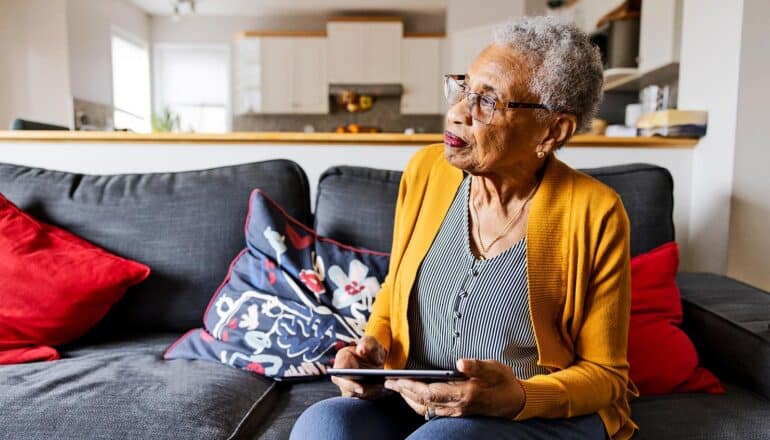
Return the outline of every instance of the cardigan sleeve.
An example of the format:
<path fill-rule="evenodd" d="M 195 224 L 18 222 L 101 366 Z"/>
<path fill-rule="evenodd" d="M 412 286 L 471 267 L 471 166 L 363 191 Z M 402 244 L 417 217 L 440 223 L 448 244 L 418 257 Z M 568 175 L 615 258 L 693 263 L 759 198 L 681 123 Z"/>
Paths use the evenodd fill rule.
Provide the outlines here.
<path fill-rule="evenodd" d="M 625 395 L 629 381 L 628 377 L 627 344 L 630 309 L 630 230 L 628 217 L 618 197 L 612 206 L 600 219 L 596 219 L 596 230 L 591 232 L 595 245 L 591 275 L 587 285 L 582 325 L 575 341 L 575 362 L 568 367 L 545 375 L 537 375 L 521 381 L 526 397 L 525 405 L 514 419 L 523 420 L 535 417 L 552 418 L 563 418 L 593 413 L 607 407 Z"/>
<path fill-rule="evenodd" d="M 392 246 L 389 264 L 389 272 L 384 281 L 373 305 L 372 312 L 365 328 L 365 335 L 374 337 L 385 349 L 386 353 L 390 352 L 392 336 L 390 317 L 391 311 L 391 305 L 395 275 L 403 252 L 402 245 L 403 241 L 400 235 L 404 233 L 403 228 L 404 205 L 406 197 L 407 182 L 411 167 L 407 167 L 401 178 L 395 212 Z"/>

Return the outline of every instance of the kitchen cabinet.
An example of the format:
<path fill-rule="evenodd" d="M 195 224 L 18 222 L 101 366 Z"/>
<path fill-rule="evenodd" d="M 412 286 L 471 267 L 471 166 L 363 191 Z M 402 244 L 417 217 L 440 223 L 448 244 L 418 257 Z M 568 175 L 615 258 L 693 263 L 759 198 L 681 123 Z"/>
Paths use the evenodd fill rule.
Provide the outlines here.
<path fill-rule="evenodd" d="M 640 22 L 639 67 L 639 72 L 648 72 L 679 61 L 681 41 L 683 0 L 645 0 L 642 9 Z"/>
<path fill-rule="evenodd" d="M 328 81 L 326 71 L 326 38 L 320 37 L 267 36 L 243 37 L 236 41 L 234 53 L 234 114 L 263 113 L 283 114 L 298 113 L 329 113 Z"/>
<path fill-rule="evenodd" d="M 368 84 L 401 83 L 401 43 L 403 32 L 403 23 L 399 21 L 328 21 L 327 26 L 328 41 L 329 49 L 328 66 L 329 82 L 336 84 Z"/>
<path fill-rule="evenodd" d="M 441 64 L 441 55 L 443 42 L 441 38 L 414 37 L 403 39 L 401 47 L 401 74 L 403 89 L 401 100 L 401 114 L 439 114 L 444 112 L 445 108 L 444 103 Z"/>

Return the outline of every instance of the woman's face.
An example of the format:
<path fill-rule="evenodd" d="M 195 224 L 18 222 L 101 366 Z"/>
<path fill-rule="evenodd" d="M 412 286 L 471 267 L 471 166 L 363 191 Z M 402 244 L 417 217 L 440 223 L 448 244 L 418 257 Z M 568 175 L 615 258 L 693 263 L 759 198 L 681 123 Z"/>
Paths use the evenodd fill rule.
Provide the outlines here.
<path fill-rule="evenodd" d="M 466 100 L 461 100 L 450 108 L 446 115 L 445 150 L 446 159 L 454 166 L 474 174 L 505 173 L 517 167 L 536 168 L 538 163 L 543 161 L 536 156 L 539 145 L 548 132 L 548 128 L 544 122 L 538 120 L 536 113 L 544 110 L 528 109 L 496 109 L 489 124 L 472 119 Z M 487 47 L 477 58 L 469 69 L 466 81 L 470 92 L 476 92 L 495 98 L 504 105 L 510 101 L 538 103 L 540 98 L 529 93 L 527 85 L 531 75 L 531 69 L 525 59 L 509 48 L 492 44 Z"/>

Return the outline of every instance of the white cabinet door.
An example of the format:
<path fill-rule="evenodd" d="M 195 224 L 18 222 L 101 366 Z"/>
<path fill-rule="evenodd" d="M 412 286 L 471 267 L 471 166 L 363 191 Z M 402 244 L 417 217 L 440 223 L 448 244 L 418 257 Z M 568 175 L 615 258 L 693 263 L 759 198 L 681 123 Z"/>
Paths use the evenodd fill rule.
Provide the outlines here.
<path fill-rule="evenodd" d="M 262 96 L 262 113 L 292 113 L 293 77 L 294 61 L 293 50 L 294 46 L 292 37 L 264 37 L 262 43 Z"/>
<path fill-rule="evenodd" d="M 443 113 L 442 99 L 441 48 L 441 38 L 406 38 L 402 40 L 401 55 L 401 80 L 403 87 L 403 93 L 401 97 L 401 114 L 438 114 Z"/>
<path fill-rule="evenodd" d="M 401 82 L 400 54 L 403 31 L 403 22 L 328 22 L 327 28 L 329 51 L 328 75 L 330 83 L 337 84 L 370 84 L 397 83 Z"/>
<path fill-rule="evenodd" d="M 376 84 L 387 83 L 401 83 L 401 45 L 404 25 L 400 22 L 386 22 L 376 23 L 364 23 L 363 35 L 362 72 L 362 83 L 372 83 Z"/>
<path fill-rule="evenodd" d="M 682 16 L 683 0 L 645 0 L 641 15 L 640 28 L 639 57 L 639 71 L 646 72 L 679 61 L 682 27 Z"/>
<path fill-rule="evenodd" d="M 261 111 L 262 107 L 261 88 L 262 83 L 261 66 L 261 40 L 257 38 L 244 38 L 236 40 L 233 44 L 232 55 L 232 90 L 233 112 L 236 116 Z"/>
<path fill-rule="evenodd" d="M 329 113 L 329 97 L 328 88 L 326 38 L 312 37 L 298 37 L 293 39 L 293 55 L 294 59 L 293 66 L 293 81 L 291 105 L 294 113 Z"/>
<path fill-rule="evenodd" d="M 328 48 L 328 78 L 331 83 L 347 84 L 358 83 L 363 75 L 363 60 L 362 55 L 364 47 L 363 42 L 364 27 L 361 23 L 331 22 L 327 24 Z"/>

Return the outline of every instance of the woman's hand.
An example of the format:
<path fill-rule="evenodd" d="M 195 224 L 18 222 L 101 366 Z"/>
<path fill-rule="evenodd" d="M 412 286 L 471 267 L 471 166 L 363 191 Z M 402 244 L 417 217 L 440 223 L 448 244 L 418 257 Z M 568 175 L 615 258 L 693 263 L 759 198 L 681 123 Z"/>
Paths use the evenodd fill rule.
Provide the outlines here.
<path fill-rule="evenodd" d="M 345 347 L 339 350 L 335 358 L 334 368 L 346 368 L 379 369 L 383 368 L 386 355 L 384 349 L 375 338 L 369 336 L 365 336 L 354 346 Z M 373 384 L 364 384 L 348 379 L 332 376 L 331 380 L 340 388 L 341 395 L 347 397 L 357 397 L 365 399 L 371 399 L 376 398 L 383 394 L 384 390 L 381 383 Z"/>
<path fill-rule="evenodd" d="M 474 415 L 494 416 L 512 419 L 523 409 L 525 399 L 524 390 L 510 367 L 496 361 L 490 360 L 461 359 L 457 361 L 457 369 L 470 379 L 463 381 L 425 383 L 408 379 L 386 380 L 385 387 L 401 394 L 407 403 L 420 415 L 425 415 L 430 408 L 436 416 L 451 417 Z"/>

